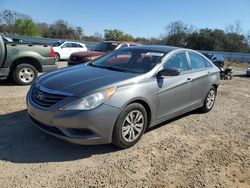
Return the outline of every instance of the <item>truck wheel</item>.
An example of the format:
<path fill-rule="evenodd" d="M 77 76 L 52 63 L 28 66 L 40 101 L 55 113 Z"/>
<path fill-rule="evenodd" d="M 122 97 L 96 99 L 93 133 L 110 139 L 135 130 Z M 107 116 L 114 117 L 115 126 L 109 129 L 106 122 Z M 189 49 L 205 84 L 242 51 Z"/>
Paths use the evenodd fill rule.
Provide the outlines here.
<path fill-rule="evenodd" d="M 55 60 L 56 62 L 60 60 L 60 55 L 57 53 L 55 53 Z"/>
<path fill-rule="evenodd" d="M 16 83 L 20 85 L 28 85 L 32 83 L 37 77 L 37 71 L 34 66 L 33 66 L 29 64 L 20 64 L 16 66 L 13 72 L 13 78 Z"/>

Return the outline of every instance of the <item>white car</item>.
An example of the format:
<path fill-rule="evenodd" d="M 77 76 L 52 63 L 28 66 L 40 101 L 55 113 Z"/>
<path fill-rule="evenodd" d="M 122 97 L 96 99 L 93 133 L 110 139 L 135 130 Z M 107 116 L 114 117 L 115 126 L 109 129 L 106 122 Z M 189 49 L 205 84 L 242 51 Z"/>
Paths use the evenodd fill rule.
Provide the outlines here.
<path fill-rule="evenodd" d="M 82 51 L 87 51 L 87 46 L 86 48 L 85 44 L 77 42 L 62 41 L 58 41 L 53 44 L 53 49 L 55 53 L 55 60 L 58 61 L 61 59 L 63 59 L 67 60 L 70 56 L 72 53 Z"/>

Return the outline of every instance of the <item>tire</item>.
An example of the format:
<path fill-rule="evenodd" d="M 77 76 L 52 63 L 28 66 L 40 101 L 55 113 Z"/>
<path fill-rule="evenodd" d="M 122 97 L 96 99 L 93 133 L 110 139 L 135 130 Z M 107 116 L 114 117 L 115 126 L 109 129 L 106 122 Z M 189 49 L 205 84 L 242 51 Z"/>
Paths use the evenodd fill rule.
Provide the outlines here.
<path fill-rule="evenodd" d="M 145 109 L 141 104 L 137 103 L 132 103 L 127 106 L 120 114 L 116 122 L 113 132 L 112 143 L 121 149 L 125 149 L 130 147 L 136 144 L 140 139 L 145 131 L 147 123 L 147 113 Z"/>
<path fill-rule="evenodd" d="M 206 113 L 210 111 L 213 107 L 215 102 L 216 96 L 216 91 L 215 87 L 212 87 L 207 94 L 202 107 L 201 106 L 200 110 L 202 113 Z"/>
<path fill-rule="evenodd" d="M 55 53 L 55 60 L 57 63 L 60 59 L 60 54 L 59 53 Z"/>
<path fill-rule="evenodd" d="M 29 64 L 20 64 L 16 66 L 13 71 L 13 78 L 16 83 L 20 85 L 30 85 L 37 77 L 37 71 L 34 66 L 33 66 Z"/>

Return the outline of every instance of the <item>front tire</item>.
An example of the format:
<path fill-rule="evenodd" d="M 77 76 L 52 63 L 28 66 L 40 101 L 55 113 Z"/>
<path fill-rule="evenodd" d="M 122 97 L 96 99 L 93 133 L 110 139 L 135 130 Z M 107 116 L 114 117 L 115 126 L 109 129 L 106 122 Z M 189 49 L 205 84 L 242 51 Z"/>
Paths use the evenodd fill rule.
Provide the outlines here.
<path fill-rule="evenodd" d="M 199 110 L 203 113 L 209 112 L 213 107 L 215 102 L 216 95 L 216 91 L 215 87 L 212 87 L 209 91 L 207 95 L 205 100 L 204 101 L 202 108 Z"/>
<path fill-rule="evenodd" d="M 37 71 L 34 66 L 33 66 L 29 64 L 18 64 L 14 69 L 13 74 L 13 78 L 16 83 L 20 85 L 30 85 L 37 77 Z"/>
<path fill-rule="evenodd" d="M 128 148 L 136 144 L 140 139 L 145 131 L 147 123 L 147 113 L 145 109 L 141 104 L 137 103 L 132 103 L 127 106 L 121 113 L 118 118 L 114 128 L 112 141 L 114 145 L 115 145 L 119 148 L 123 149 Z"/>

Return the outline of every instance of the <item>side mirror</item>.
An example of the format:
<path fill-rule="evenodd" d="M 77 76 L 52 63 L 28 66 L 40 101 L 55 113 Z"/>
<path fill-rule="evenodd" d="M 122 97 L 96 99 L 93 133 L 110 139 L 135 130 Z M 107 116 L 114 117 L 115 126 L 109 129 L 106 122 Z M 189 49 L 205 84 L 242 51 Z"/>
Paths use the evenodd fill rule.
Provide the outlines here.
<path fill-rule="evenodd" d="M 181 72 L 181 70 L 177 68 L 169 68 L 165 69 L 162 69 L 162 70 L 158 72 L 157 77 L 159 77 L 163 75 L 164 76 L 178 76 Z"/>

